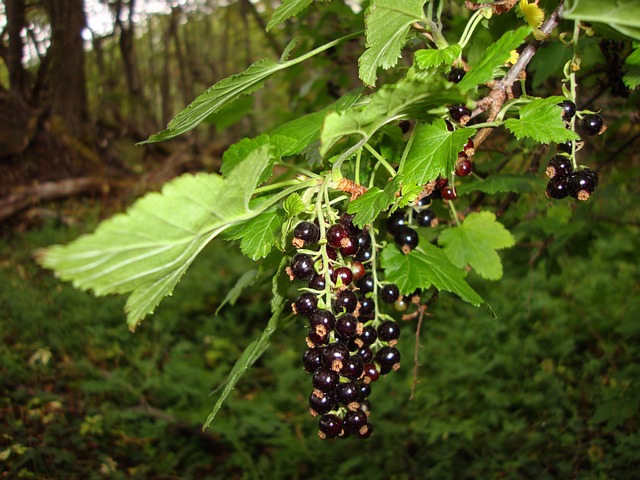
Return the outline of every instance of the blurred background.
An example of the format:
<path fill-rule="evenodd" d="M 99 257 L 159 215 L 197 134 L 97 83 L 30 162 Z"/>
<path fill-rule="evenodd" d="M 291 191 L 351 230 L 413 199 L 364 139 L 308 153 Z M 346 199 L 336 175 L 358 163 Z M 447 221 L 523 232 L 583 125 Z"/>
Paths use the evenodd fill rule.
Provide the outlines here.
<path fill-rule="evenodd" d="M 600 186 L 589 202 L 551 201 L 544 196 L 544 184 L 520 195 L 502 193 L 482 201 L 489 210 L 505 207 L 501 220 L 518 239 L 515 248 L 501 252 L 505 275 L 499 282 L 486 282 L 471 273 L 468 278 L 498 317 L 443 293 L 429 310 L 416 340 L 416 319 L 405 321 L 399 346 L 404 366 L 375 384 L 372 395 L 374 436 L 367 440 L 320 441 L 307 410 L 310 380 L 301 367 L 305 330 L 298 321 L 282 326 L 257 364 L 244 376 L 208 431 L 200 430 L 232 365 L 267 324 L 270 279 L 241 294 L 235 305 L 216 310 L 241 275 L 256 267 L 230 243 L 216 241 L 203 252 L 175 291 L 133 335 L 126 329 L 122 298 L 96 298 L 60 282 L 33 262 L 35 249 L 69 241 L 182 172 L 218 171 L 222 153 L 230 144 L 321 108 L 357 86 L 357 59 L 364 49 L 362 39 L 350 41 L 276 76 L 252 97 L 243 97 L 188 134 L 170 142 L 142 147 L 134 145 L 157 131 L 207 87 L 263 57 L 277 59 L 291 38 L 300 38 L 293 56 L 362 27 L 364 2 L 315 2 L 301 17 L 267 33 L 264 28 L 278 2 L 246 0 L 4 0 L 0 10 L 0 478 L 281 479 L 335 478 L 402 479 L 566 478 L 633 479 L 640 466 L 640 317 L 639 226 L 639 98 L 621 83 L 622 65 L 632 42 L 604 29 L 583 38 L 578 107 L 601 111 L 608 128 L 602 136 L 588 139 L 579 160 L 599 172 Z M 554 149 L 495 133 L 474 159 L 480 176 L 495 171 L 520 172 L 534 166 L 540 179 Z M 562 67 L 572 53 L 558 41 L 543 45 L 528 69 L 527 90 L 537 95 L 561 94 Z M 514 20 L 497 18 L 490 29 L 477 31 L 466 58 L 472 64 Z M 458 39 L 468 16 L 457 2 L 445 3 L 446 35 Z M 419 365 L 415 397 L 410 401 L 415 354 Z M 420 44 L 410 42 L 405 61 Z M 555 2 L 540 2 L 549 12 Z"/>

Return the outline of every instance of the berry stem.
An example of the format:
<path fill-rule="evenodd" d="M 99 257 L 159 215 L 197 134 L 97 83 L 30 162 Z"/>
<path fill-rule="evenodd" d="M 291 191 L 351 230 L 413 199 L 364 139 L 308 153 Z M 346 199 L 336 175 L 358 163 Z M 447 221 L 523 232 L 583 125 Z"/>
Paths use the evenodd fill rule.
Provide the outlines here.
<path fill-rule="evenodd" d="M 386 160 L 373 148 L 367 143 L 365 143 L 364 146 L 378 161 L 378 162 L 382 164 L 392 177 L 395 177 L 396 173 L 396 172 Z"/>
<path fill-rule="evenodd" d="M 323 178 L 321 176 L 311 171 L 298 166 L 288 162 L 275 162 L 274 165 L 284 167 L 298 172 L 310 178 L 319 179 Z"/>
<path fill-rule="evenodd" d="M 360 185 L 360 170 L 361 156 L 362 152 L 363 151 L 359 150 L 356 156 L 355 172 L 355 176 L 354 180 L 356 184 Z"/>
<path fill-rule="evenodd" d="M 377 248 L 375 232 L 373 227 L 369 229 L 369 234 L 371 241 L 372 248 L 371 265 L 372 274 L 373 280 L 373 290 L 374 312 L 374 319 L 377 319 L 379 317 L 378 294 L 378 288 L 379 284 L 377 276 L 377 270 L 376 266 L 377 262 Z"/>
<path fill-rule="evenodd" d="M 330 260 L 327 253 L 326 230 L 323 209 L 323 201 L 325 192 L 327 192 L 327 185 L 325 180 L 322 187 L 322 190 L 318 191 L 316 198 L 316 204 L 315 209 L 320 231 L 320 250 L 324 267 L 325 288 L 324 293 L 325 299 L 325 303 L 328 308 L 331 308 L 331 280 L 329 270 Z"/>
<path fill-rule="evenodd" d="M 456 224 L 456 226 L 460 227 L 460 222 L 458 216 L 457 211 L 452 200 L 447 200 L 447 203 L 451 211 L 451 213 Z"/>
<path fill-rule="evenodd" d="M 458 42 L 462 50 L 469 41 L 477 26 L 482 20 L 484 16 L 481 8 L 472 15 L 466 25 L 462 35 L 459 42 Z"/>
<path fill-rule="evenodd" d="M 401 159 L 399 164 L 398 171 L 402 171 L 405 162 L 412 145 L 418 128 L 419 123 L 417 123 L 412 131 L 403 151 Z"/>
<path fill-rule="evenodd" d="M 579 55 L 578 48 L 580 29 L 580 21 L 575 21 L 572 41 L 573 47 L 573 53 L 571 62 L 569 78 L 570 90 L 570 98 L 575 104 L 576 98 L 577 83 L 576 80 L 576 72 L 579 68 Z M 571 160 L 574 171 L 577 169 L 576 150 L 576 142 L 573 141 L 571 150 Z M 573 116 L 570 121 L 571 130 L 575 131 L 576 116 Z"/>

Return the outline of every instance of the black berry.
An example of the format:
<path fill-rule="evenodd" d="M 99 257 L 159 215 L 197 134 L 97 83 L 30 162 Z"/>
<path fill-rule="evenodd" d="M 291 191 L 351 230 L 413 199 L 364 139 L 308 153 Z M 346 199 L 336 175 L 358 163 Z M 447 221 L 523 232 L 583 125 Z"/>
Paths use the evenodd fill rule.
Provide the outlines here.
<path fill-rule="evenodd" d="M 387 342 L 397 340 L 400 334 L 400 328 L 398 323 L 394 321 L 390 320 L 386 320 L 379 325 L 377 329 L 378 337 L 381 341 Z"/>
<path fill-rule="evenodd" d="M 375 303 L 373 298 L 369 297 L 363 297 L 359 297 L 360 307 L 359 312 L 361 316 L 366 315 L 364 316 L 374 313 L 375 309 Z"/>
<path fill-rule="evenodd" d="M 360 249 L 356 255 L 355 258 L 356 261 L 364 263 L 370 261 L 372 257 L 373 253 L 371 249 L 367 250 Z"/>
<path fill-rule="evenodd" d="M 597 174 L 591 169 L 586 168 L 582 170 L 574 171 L 567 179 L 567 192 L 572 197 L 582 201 L 588 200 L 595 189 L 597 185 Z"/>
<path fill-rule="evenodd" d="M 359 384 L 353 381 L 350 382 L 340 383 L 335 391 L 335 397 L 337 402 L 342 406 L 346 406 L 354 402 L 358 402 L 362 397 L 361 388 Z"/>
<path fill-rule="evenodd" d="M 340 251 L 343 256 L 353 256 L 357 254 L 359 247 L 357 237 L 353 236 L 349 236 L 341 240 L 341 244 Z"/>
<path fill-rule="evenodd" d="M 597 114 L 588 114 L 583 116 L 580 122 L 580 126 L 582 130 L 586 135 L 591 136 L 598 135 L 604 132 L 605 129 L 603 120 L 601 116 Z"/>
<path fill-rule="evenodd" d="M 364 367 L 364 362 L 361 356 L 357 355 L 352 355 L 344 362 L 340 371 L 341 375 L 349 379 L 353 380 L 357 379 L 362 375 Z"/>
<path fill-rule="evenodd" d="M 345 286 L 349 285 L 352 281 L 353 279 L 353 275 L 352 270 L 347 267 L 339 267 L 339 268 L 335 270 L 336 282 L 339 278 L 342 282 L 342 285 Z"/>
<path fill-rule="evenodd" d="M 321 361 L 322 347 L 314 347 L 309 349 L 304 353 L 303 358 L 303 367 L 306 373 L 310 374 L 314 372 L 317 368 L 321 366 Z"/>
<path fill-rule="evenodd" d="M 435 212 L 429 208 L 421 210 L 416 214 L 415 218 L 418 225 L 422 227 L 433 227 L 437 226 L 438 222 L 437 216 Z"/>
<path fill-rule="evenodd" d="M 326 285 L 325 276 L 322 274 L 314 274 L 309 281 L 308 286 L 310 288 L 316 290 L 324 290 Z"/>
<path fill-rule="evenodd" d="M 388 217 L 386 224 L 388 232 L 393 235 L 398 231 L 400 227 L 407 226 L 408 224 L 408 220 L 405 216 L 403 211 L 396 211 Z"/>
<path fill-rule="evenodd" d="M 356 261 L 351 264 L 352 279 L 357 281 L 361 278 L 366 274 L 366 270 L 364 266 L 361 262 L 357 261 Z"/>
<path fill-rule="evenodd" d="M 336 402 L 331 394 L 325 393 L 320 396 L 315 391 L 310 394 L 309 401 L 309 405 L 312 410 L 317 414 L 325 414 L 329 412 L 335 408 Z"/>
<path fill-rule="evenodd" d="M 561 199 L 567 197 L 568 193 L 567 189 L 566 178 L 564 177 L 555 177 L 550 179 L 547 185 L 545 194 L 548 198 L 557 199 Z"/>
<path fill-rule="evenodd" d="M 575 116 L 576 112 L 576 106 L 573 101 L 566 99 L 557 105 L 562 109 L 562 120 L 568 121 Z"/>
<path fill-rule="evenodd" d="M 447 79 L 451 82 L 455 83 L 459 83 L 462 79 L 466 73 L 464 69 L 460 68 L 455 68 L 455 67 L 450 70 L 450 71 L 447 76 Z"/>
<path fill-rule="evenodd" d="M 454 121 L 459 122 L 465 117 L 469 117 L 472 113 L 470 109 L 469 109 L 464 105 L 453 105 L 449 107 L 449 114 Z"/>
<path fill-rule="evenodd" d="M 317 297 L 313 294 L 309 292 L 304 292 L 296 299 L 295 304 L 295 309 L 298 314 L 304 317 L 311 317 L 317 308 Z"/>
<path fill-rule="evenodd" d="M 291 260 L 290 265 L 291 271 L 296 278 L 302 280 L 309 279 L 313 275 L 314 271 L 314 262 L 310 255 L 299 253 L 294 256 Z"/>
<path fill-rule="evenodd" d="M 343 422 L 343 426 L 346 432 L 351 433 L 358 433 L 360 429 L 366 425 L 368 418 L 365 412 L 362 409 L 358 408 L 357 409 L 348 411 L 345 415 Z"/>
<path fill-rule="evenodd" d="M 338 436 L 342 430 L 342 426 L 343 422 L 341 418 L 336 415 L 332 414 L 325 414 L 320 418 L 319 423 L 319 437 L 323 439 L 328 438 L 334 438 Z"/>
<path fill-rule="evenodd" d="M 398 287 L 394 284 L 385 284 L 382 288 L 380 292 L 381 299 L 386 303 L 390 304 L 395 302 L 399 296 L 399 291 Z"/>
<path fill-rule="evenodd" d="M 322 392 L 327 393 L 331 392 L 336 389 L 339 383 L 340 375 L 336 372 L 327 367 L 322 366 L 315 370 L 312 379 L 313 387 Z"/>
<path fill-rule="evenodd" d="M 315 224 L 307 221 L 303 221 L 296 225 L 294 232 L 294 237 L 303 241 L 305 245 L 309 245 L 313 244 L 319 240 L 320 236 L 320 231 L 319 227 Z"/>
<path fill-rule="evenodd" d="M 556 155 L 549 160 L 546 170 L 546 174 L 551 178 L 560 177 L 566 177 L 573 171 L 573 167 L 571 162 L 569 158 L 565 156 L 561 155 Z"/>
<path fill-rule="evenodd" d="M 369 326 L 364 327 L 361 333 L 358 338 L 366 345 L 372 345 L 377 339 L 377 330 L 371 325 L 367 325 Z"/>
<path fill-rule="evenodd" d="M 357 298 L 356 294 L 352 291 L 348 290 L 343 290 L 337 294 L 334 300 L 334 309 L 336 312 L 340 312 L 344 311 L 349 313 L 353 313 L 357 306 Z"/>
<path fill-rule="evenodd" d="M 467 176 L 471 174 L 473 170 L 473 166 L 471 161 L 467 158 L 463 158 L 456 164 L 455 171 L 456 175 L 462 177 Z"/>
<path fill-rule="evenodd" d="M 352 338 L 356 335 L 358 326 L 358 319 L 352 314 L 347 313 L 338 318 L 335 326 L 335 330 L 338 335 L 342 338 L 347 339 Z"/>
<path fill-rule="evenodd" d="M 349 237 L 350 233 L 347 227 L 341 224 L 334 224 L 329 227 L 326 233 L 326 237 L 327 241 L 333 248 L 337 249 L 341 249 L 341 242 L 345 239 Z"/>
<path fill-rule="evenodd" d="M 366 273 L 361 279 L 356 282 L 356 285 L 359 289 L 361 293 L 366 293 L 373 292 L 375 283 L 373 277 L 371 273 Z"/>
<path fill-rule="evenodd" d="M 557 151 L 572 154 L 573 142 L 570 140 L 567 141 L 556 145 L 556 147 Z"/>
<path fill-rule="evenodd" d="M 418 245 L 419 241 L 419 237 L 417 232 L 412 228 L 407 226 L 403 226 L 395 233 L 394 238 L 396 245 L 405 251 L 411 251 Z"/>
<path fill-rule="evenodd" d="M 456 192 L 454 188 L 448 185 L 441 190 L 441 195 L 443 199 L 448 200 L 454 200 L 457 196 Z"/>
<path fill-rule="evenodd" d="M 357 236 L 359 246 L 361 250 L 366 250 L 371 248 L 371 238 L 367 229 Z"/>
<path fill-rule="evenodd" d="M 330 368 L 335 371 L 339 371 L 343 366 L 345 362 L 349 359 L 349 352 L 346 345 L 340 342 L 335 342 L 323 348 L 322 353 L 322 365 Z"/>
<path fill-rule="evenodd" d="M 312 314 L 313 315 L 309 318 L 309 322 L 311 327 L 322 326 L 329 332 L 333 330 L 335 326 L 336 322 L 336 318 L 330 311 L 326 310 L 318 310 Z"/>
<path fill-rule="evenodd" d="M 388 373 L 393 370 L 397 370 L 400 366 L 400 352 L 394 347 L 384 346 L 376 353 L 375 358 L 376 363 L 380 366 L 380 374 L 384 375 Z"/>

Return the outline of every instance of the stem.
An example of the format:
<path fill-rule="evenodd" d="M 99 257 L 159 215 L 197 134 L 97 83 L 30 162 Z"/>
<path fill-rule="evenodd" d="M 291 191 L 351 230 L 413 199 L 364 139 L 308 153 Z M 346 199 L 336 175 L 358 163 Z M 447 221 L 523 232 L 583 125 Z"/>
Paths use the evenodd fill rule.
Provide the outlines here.
<path fill-rule="evenodd" d="M 323 265 L 325 281 L 325 290 L 324 294 L 325 298 L 325 304 L 327 308 L 331 309 L 331 280 L 329 270 L 330 260 L 327 253 L 326 230 L 325 222 L 323 212 L 322 203 L 326 189 L 326 181 L 322 186 L 322 190 L 317 193 L 316 200 L 316 204 L 315 208 L 320 230 L 320 249 Z"/>
<path fill-rule="evenodd" d="M 447 202 L 453 216 L 455 222 L 458 227 L 460 227 L 460 222 L 458 218 L 457 212 L 452 200 L 447 200 Z"/>
<path fill-rule="evenodd" d="M 472 16 L 469 20 L 461 37 L 459 43 L 462 49 L 465 47 L 480 21 L 484 18 L 481 12 L 481 10 L 477 10 Z"/>
<path fill-rule="evenodd" d="M 403 151 L 402 155 L 398 169 L 399 172 L 401 172 L 403 168 L 407 157 L 410 150 L 416 134 L 417 128 L 419 124 L 417 122 L 412 131 Z"/>
<path fill-rule="evenodd" d="M 396 173 L 396 172 L 386 160 L 374 149 L 367 143 L 365 143 L 364 146 L 378 161 L 378 162 L 382 164 L 392 177 L 395 177 Z"/>
<path fill-rule="evenodd" d="M 300 180 L 296 179 L 292 179 L 287 181 L 279 182 L 261 187 L 255 189 L 253 194 L 261 194 L 269 191 L 299 184 Z"/>
<path fill-rule="evenodd" d="M 580 29 L 580 21 L 575 21 L 572 41 L 573 45 L 573 53 L 570 68 L 569 82 L 570 84 L 570 98 L 575 104 L 576 94 L 576 78 L 574 66 L 579 55 L 578 48 Z M 576 141 L 572 141 L 571 161 L 574 170 L 576 170 L 578 166 L 576 156 Z M 576 117 L 572 117 L 570 122 L 571 130 L 575 132 L 575 125 Z"/>
<path fill-rule="evenodd" d="M 377 257 L 377 247 L 375 234 L 373 226 L 370 227 L 369 232 L 372 246 L 371 267 L 372 275 L 374 282 L 373 298 L 374 302 L 374 319 L 377 319 L 379 315 L 378 298 L 378 283 L 376 263 Z"/>
<path fill-rule="evenodd" d="M 310 178 L 319 179 L 323 178 L 321 176 L 309 170 L 290 163 L 284 162 L 275 162 L 274 165 L 277 166 L 281 166 L 298 172 Z"/>
<path fill-rule="evenodd" d="M 358 152 L 356 156 L 355 173 L 355 180 L 354 178 L 355 183 L 359 185 L 360 183 L 360 168 L 361 156 L 362 150 L 358 151 Z"/>

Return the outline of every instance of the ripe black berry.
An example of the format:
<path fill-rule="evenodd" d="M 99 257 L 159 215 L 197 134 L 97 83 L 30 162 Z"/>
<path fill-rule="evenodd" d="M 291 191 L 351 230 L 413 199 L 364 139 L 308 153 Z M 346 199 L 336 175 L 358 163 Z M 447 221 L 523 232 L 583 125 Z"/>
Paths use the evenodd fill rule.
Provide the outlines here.
<path fill-rule="evenodd" d="M 330 368 L 335 371 L 339 371 L 343 366 L 343 365 L 349 358 L 349 352 L 346 345 L 340 342 L 333 342 L 322 349 L 322 365 Z"/>
<path fill-rule="evenodd" d="M 363 382 L 363 383 L 358 384 L 359 394 L 359 400 L 360 402 L 364 402 L 367 397 L 371 394 L 371 386 L 368 384 Z"/>
<path fill-rule="evenodd" d="M 421 210 L 415 216 L 417 224 L 422 227 L 433 227 L 437 226 L 438 222 L 437 216 L 435 212 L 429 208 Z"/>
<path fill-rule="evenodd" d="M 373 277 L 371 273 L 366 273 L 361 279 L 356 282 L 356 286 L 359 288 L 361 293 L 365 293 L 373 292 L 374 288 L 374 281 Z"/>
<path fill-rule="evenodd" d="M 354 258 L 355 258 L 356 261 L 364 263 L 370 261 L 372 257 L 373 253 L 371 249 L 367 250 L 360 249 Z"/>
<path fill-rule="evenodd" d="M 313 244 L 319 240 L 320 236 L 320 231 L 319 227 L 315 223 L 304 221 L 297 224 L 294 230 L 294 237 L 303 241 L 305 245 L 309 245 Z"/>
<path fill-rule="evenodd" d="M 462 79 L 466 73 L 464 69 L 460 68 L 452 68 L 448 74 L 447 79 L 451 82 L 455 83 L 459 83 Z"/>
<path fill-rule="evenodd" d="M 399 291 L 398 287 L 394 284 L 385 284 L 382 288 L 380 292 L 381 299 L 386 303 L 390 304 L 395 302 L 399 296 Z"/>
<path fill-rule="evenodd" d="M 291 271 L 296 278 L 301 280 L 305 280 L 310 278 L 314 272 L 314 262 L 310 255 L 298 253 L 291 260 L 290 265 Z"/>
<path fill-rule="evenodd" d="M 397 230 L 394 236 L 394 240 L 397 246 L 401 248 L 405 253 L 414 249 L 418 245 L 419 241 L 419 237 L 417 232 L 412 228 L 407 226 L 403 226 Z"/>
<path fill-rule="evenodd" d="M 349 236 L 341 240 L 341 244 L 340 251 L 343 256 L 353 256 L 357 254 L 359 247 L 357 237 L 353 236 Z"/>
<path fill-rule="evenodd" d="M 576 106 L 573 101 L 566 99 L 557 105 L 562 109 L 562 120 L 568 121 L 575 116 L 576 112 Z"/>
<path fill-rule="evenodd" d="M 340 223 L 347 227 L 352 235 L 356 235 L 360 234 L 362 230 L 354 225 L 353 222 L 354 214 L 349 214 L 345 212 L 341 215 L 339 219 Z"/>
<path fill-rule="evenodd" d="M 364 363 L 368 363 L 372 361 L 373 357 L 373 353 L 369 346 L 367 345 L 363 345 L 357 350 L 356 354 L 361 357 Z"/>
<path fill-rule="evenodd" d="M 372 345 L 377 339 L 377 331 L 372 325 L 368 325 L 363 328 L 362 333 L 357 337 L 362 341 L 364 345 Z"/>
<path fill-rule="evenodd" d="M 295 304 L 295 311 L 300 315 L 304 317 L 311 317 L 317 308 L 317 297 L 313 294 L 309 292 L 304 292 L 296 299 Z"/>
<path fill-rule="evenodd" d="M 341 316 L 337 320 L 335 327 L 335 331 L 341 338 L 346 339 L 352 338 L 357 334 L 358 320 L 354 315 L 346 313 Z"/>
<path fill-rule="evenodd" d="M 405 216 L 403 211 L 396 211 L 388 217 L 386 224 L 388 232 L 393 235 L 398 231 L 400 227 L 408 225 L 408 220 Z"/>
<path fill-rule="evenodd" d="M 326 277 L 322 274 L 316 274 L 311 277 L 308 284 L 308 287 L 315 290 L 324 290 L 326 285 L 325 278 Z"/>
<path fill-rule="evenodd" d="M 573 167 L 571 162 L 569 158 L 565 156 L 561 155 L 556 155 L 549 160 L 546 170 L 546 174 L 551 178 L 560 177 L 566 177 L 573 171 Z"/>
<path fill-rule="evenodd" d="M 556 145 L 556 147 L 557 151 L 572 154 L 573 142 L 570 140 L 567 141 Z"/>
<path fill-rule="evenodd" d="M 400 328 L 397 322 L 390 320 L 386 320 L 379 325 L 377 329 L 378 337 L 381 341 L 387 342 L 397 340 L 400 334 Z"/>
<path fill-rule="evenodd" d="M 582 130 L 586 135 L 591 136 L 598 135 L 604 132 L 605 129 L 603 120 L 601 116 L 597 114 L 588 114 L 583 116 L 580 122 L 580 126 Z"/>
<path fill-rule="evenodd" d="M 313 346 L 317 346 L 326 345 L 329 341 L 330 337 L 330 333 L 323 326 L 319 326 L 309 328 L 308 336 L 308 340 Z"/>
<path fill-rule="evenodd" d="M 329 227 L 326 233 L 327 242 L 335 249 L 340 249 L 342 240 L 349 237 L 350 233 L 347 227 L 341 224 L 334 224 Z"/>
<path fill-rule="evenodd" d="M 371 248 L 371 238 L 369 234 L 368 230 L 365 230 L 357 236 L 358 240 L 358 243 L 361 250 L 367 250 Z"/>
<path fill-rule="evenodd" d="M 320 418 L 319 423 L 319 437 L 323 439 L 328 438 L 334 438 L 338 436 L 342 430 L 342 426 L 343 422 L 341 418 L 336 415 L 332 414 L 325 414 Z"/>
<path fill-rule="evenodd" d="M 388 373 L 393 370 L 397 370 L 400 366 L 400 352 L 394 347 L 384 346 L 376 353 L 375 358 L 376 363 L 380 366 L 380 374 L 384 375 Z"/>
<path fill-rule="evenodd" d="M 582 170 L 574 171 L 567 179 L 567 191 L 570 196 L 582 201 L 587 201 L 597 186 L 597 174 L 591 169 L 586 168 Z"/>
<path fill-rule="evenodd" d="M 312 382 L 314 387 L 322 392 L 327 393 L 331 392 L 336 389 L 339 383 L 340 375 L 336 372 L 327 367 L 321 366 L 315 370 L 312 378 Z"/>
<path fill-rule="evenodd" d="M 335 312 L 344 312 L 353 313 L 357 306 L 357 296 L 353 291 L 349 290 L 343 290 L 338 293 L 335 298 L 333 304 Z"/>
<path fill-rule="evenodd" d="M 320 396 L 315 391 L 310 394 L 309 401 L 309 405 L 312 410 L 317 414 L 325 414 L 329 412 L 335 408 L 336 402 L 332 394 L 325 393 Z"/>
<path fill-rule="evenodd" d="M 448 200 L 454 200 L 457 196 L 456 192 L 454 188 L 448 185 L 441 190 L 441 195 L 443 199 Z"/>
<path fill-rule="evenodd" d="M 304 353 L 303 358 L 303 367 L 306 373 L 310 374 L 314 372 L 321 365 L 321 361 L 322 347 L 314 347 L 309 349 Z"/>
<path fill-rule="evenodd" d="M 369 383 L 374 382 L 378 380 L 380 375 L 380 371 L 376 365 L 372 363 L 367 363 L 364 368 L 364 382 Z"/>
<path fill-rule="evenodd" d="M 358 433 L 360 429 L 366 425 L 368 418 L 364 411 L 358 407 L 357 409 L 348 411 L 345 415 L 343 422 L 343 426 L 346 432 L 351 433 Z"/>
<path fill-rule="evenodd" d="M 330 311 L 326 310 L 316 310 L 309 319 L 309 323 L 311 327 L 315 327 L 320 325 L 324 327 L 328 333 L 334 329 L 336 322 L 336 317 Z"/>
<path fill-rule="evenodd" d="M 455 169 L 455 174 L 461 177 L 470 175 L 473 171 L 473 167 L 472 163 L 467 157 L 457 162 Z"/>
<path fill-rule="evenodd" d="M 358 434 L 360 438 L 365 439 L 370 437 L 373 431 L 372 425 L 368 422 L 366 425 L 359 430 Z"/>
<path fill-rule="evenodd" d="M 357 281 L 358 280 L 364 276 L 366 272 L 366 270 L 364 266 L 361 262 L 357 261 L 356 261 L 351 264 L 352 279 Z"/>
<path fill-rule="evenodd" d="M 566 177 L 555 177 L 550 179 L 547 185 L 545 194 L 549 198 L 556 199 L 560 199 L 565 198 L 568 194 L 566 181 Z"/>
<path fill-rule="evenodd" d="M 352 270 L 347 267 L 339 267 L 339 268 L 335 270 L 336 282 L 339 278 L 342 282 L 342 285 L 345 286 L 349 285 L 352 282 L 353 276 Z"/>
<path fill-rule="evenodd" d="M 340 370 L 341 375 L 349 379 L 353 380 L 357 379 L 362 375 L 364 367 L 364 362 L 361 356 L 357 355 L 351 355 L 343 364 Z"/>
<path fill-rule="evenodd" d="M 337 402 L 341 405 L 346 406 L 354 402 L 358 402 L 362 397 L 360 385 L 354 381 L 339 384 L 335 391 L 335 397 Z"/>
<path fill-rule="evenodd" d="M 459 122 L 465 118 L 463 117 L 469 117 L 472 113 L 470 109 L 469 109 L 464 105 L 453 105 L 449 107 L 449 114 L 454 121 Z"/>
<path fill-rule="evenodd" d="M 375 303 L 373 298 L 369 297 L 363 297 L 359 297 L 360 307 L 359 312 L 360 316 L 365 316 L 374 313 L 375 309 Z"/>

